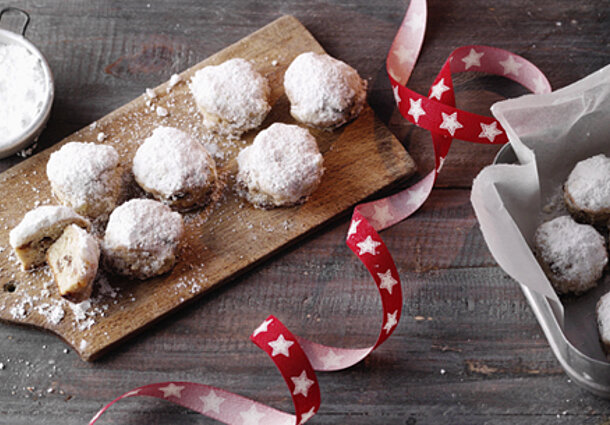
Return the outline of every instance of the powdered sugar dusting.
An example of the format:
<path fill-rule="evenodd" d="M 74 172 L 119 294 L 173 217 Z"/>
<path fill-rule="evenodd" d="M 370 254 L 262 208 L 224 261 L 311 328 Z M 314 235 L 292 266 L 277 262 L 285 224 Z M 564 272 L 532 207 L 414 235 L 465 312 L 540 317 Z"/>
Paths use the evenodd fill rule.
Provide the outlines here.
<path fill-rule="evenodd" d="M 300 55 L 292 62 L 286 71 L 284 79 L 284 85 L 285 91 L 291 103 L 291 114 L 298 120 L 304 123 L 323 128 L 334 127 L 342 124 L 358 115 L 362 109 L 365 101 L 367 84 L 365 80 L 361 79 L 356 70 L 343 62 L 324 54 L 317 54 L 313 52 L 308 52 Z"/>
<path fill-rule="evenodd" d="M 260 132 L 254 140 L 253 144 L 243 149 L 239 154 L 237 158 L 239 169 L 237 180 L 243 183 L 248 189 L 248 198 L 256 204 L 267 204 L 284 205 L 293 204 L 312 193 L 318 185 L 323 175 L 323 158 L 319 151 L 315 138 L 305 129 L 298 126 L 279 123 L 275 123 L 268 128 Z"/>
<path fill-rule="evenodd" d="M 216 178 L 216 168 L 213 160 L 205 148 L 187 134 L 177 129 L 169 127 L 159 127 L 154 130 L 152 135 L 142 144 L 135 154 L 133 162 L 133 172 L 136 179 L 144 188 L 158 192 L 166 198 L 171 198 L 179 195 L 187 190 L 205 190 Z"/>
<path fill-rule="evenodd" d="M 578 207 L 593 211 L 597 211 L 606 209 L 610 209 L 610 158 L 600 154 L 578 162 L 570 174 L 566 182 L 565 187 L 574 202 Z"/>
<path fill-rule="evenodd" d="M 599 332 L 602 342 L 607 346 L 606 350 L 610 353 L 610 291 L 600 298 L 597 305 L 597 319 Z"/>
<path fill-rule="evenodd" d="M 233 133 L 238 135 L 243 132 L 259 126 L 262 122 L 271 108 L 268 102 L 270 90 L 267 80 L 255 71 L 251 63 L 241 58 L 236 58 L 227 61 L 217 66 L 208 66 L 196 72 L 191 81 L 189 87 L 199 107 L 206 112 L 220 118 L 223 122 L 215 122 L 204 115 L 204 125 L 220 133 Z"/>

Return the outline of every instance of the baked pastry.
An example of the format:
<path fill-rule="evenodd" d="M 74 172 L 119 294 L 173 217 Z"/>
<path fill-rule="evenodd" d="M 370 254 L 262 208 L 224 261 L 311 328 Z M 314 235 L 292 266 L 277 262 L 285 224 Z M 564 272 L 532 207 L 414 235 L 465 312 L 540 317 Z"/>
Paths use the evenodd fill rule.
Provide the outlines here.
<path fill-rule="evenodd" d="M 120 192 L 121 179 L 118 154 L 112 146 L 90 143 L 70 142 L 51 155 L 47 164 L 47 174 L 53 193 L 61 203 L 72 208 L 78 213 L 91 218 L 105 218 L 115 208 Z"/>
<path fill-rule="evenodd" d="M 601 342 L 602 342 L 605 351 L 610 357 L 610 291 L 600 298 L 597 304 L 596 308 L 596 312 L 598 328 Z"/>
<path fill-rule="evenodd" d="M 46 251 L 53 242 L 60 237 L 65 227 L 71 224 L 75 224 L 88 229 L 90 225 L 89 221 L 69 208 L 64 206 L 42 206 L 26 213 L 21 221 L 16 227 L 11 230 L 9 238 L 10 244 L 13 248 L 24 270 L 30 269 L 38 266 L 44 264 Z"/>
<path fill-rule="evenodd" d="M 257 72 L 249 61 L 239 58 L 235 58 L 216 66 L 208 66 L 196 72 L 189 85 L 190 89 L 203 117 L 203 125 L 212 131 L 221 135 L 239 137 L 242 133 L 260 126 L 264 120 L 271 108 L 269 104 L 270 90 L 267 79 Z"/>
<path fill-rule="evenodd" d="M 90 297 L 98 269 L 100 252 L 97 239 L 75 224 L 71 224 L 65 228 L 62 234 L 47 251 L 47 262 L 50 267 L 61 296 L 73 302 L 81 302 Z"/>
<path fill-rule="evenodd" d="M 569 293 L 578 294 L 586 291 L 595 286 L 602 275 L 608 259 L 604 238 L 590 225 L 577 223 L 570 216 L 566 215 L 554 219 L 539 226 L 535 233 L 534 242 L 537 257 L 541 265 L 557 292 L 564 294 Z"/>
<path fill-rule="evenodd" d="M 603 154 L 599 154 L 579 162 L 575 166 L 564 185 L 564 197 L 565 203 L 569 211 L 577 221 L 599 225 L 605 225 L 610 218 L 610 159 Z"/>
<path fill-rule="evenodd" d="M 134 157 L 132 170 L 136 181 L 144 190 L 152 194 L 155 198 L 172 207 L 179 210 L 187 210 L 207 203 L 216 186 L 217 174 L 214 160 L 203 145 L 193 139 L 187 134 L 177 129 L 169 127 L 157 127 L 138 149 Z"/>
<path fill-rule="evenodd" d="M 172 211 L 169 207 L 157 201 L 148 199 L 133 199 L 116 208 L 110 215 L 102 245 L 102 250 L 104 257 L 104 263 L 116 272 L 123 275 L 143 279 L 162 274 L 172 269 L 176 261 L 177 250 L 183 234 L 183 222 L 180 214 Z"/>
<path fill-rule="evenodd" d="M 317 54 L 313 52 L 306 52 L 295 58 L 286 71 L 284 78 L 284 88 L 291 105 L 291 115 L 298 121 L 311 126 L 324 129 L 332 129 L 340 126 L 356 118 L 363 108 L 366 98 L 367 82 L 360 78 L 356 70 L 345 63 L 326 54 Z"/>
<path fill-rule="evenodd" d="M 279 123 L 275 123 L 258 134 L 251 145 L 245 148 L 238 154 L 237 161 L 239 170 L 236 178 L 238 193 L 245 198 L 256 207 L 267 208 L 296 205 L 304 202 L 317 188 L 324 172 L 323 163 L 323 158 L 319 151 L 315 138 L 305 129 L 298 126 Z"/>

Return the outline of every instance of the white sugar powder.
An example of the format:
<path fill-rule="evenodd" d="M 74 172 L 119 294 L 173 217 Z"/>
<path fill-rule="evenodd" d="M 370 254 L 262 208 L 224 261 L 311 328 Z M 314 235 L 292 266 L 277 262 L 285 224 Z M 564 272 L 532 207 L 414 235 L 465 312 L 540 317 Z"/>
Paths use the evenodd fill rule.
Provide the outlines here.
<path fill-rule="evenodd" d="M 0 44 L 0 118 L 0 146 L 7 143 L 22 133 L 34 120 L 43 107 L 47 88 L 42 67 L 39 59 L 34 56 L 23 46 Z"/>

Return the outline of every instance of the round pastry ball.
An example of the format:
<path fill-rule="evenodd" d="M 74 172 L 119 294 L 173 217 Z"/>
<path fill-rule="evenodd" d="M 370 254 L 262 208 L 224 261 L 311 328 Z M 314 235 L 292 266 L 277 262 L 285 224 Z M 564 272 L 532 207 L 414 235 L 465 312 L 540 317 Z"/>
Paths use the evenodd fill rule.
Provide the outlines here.
<path fill-rule="evenodd" d="M 70 142 L 51 155 L 47 164 L 47 174 L 54 195 L 61 203 L 74 209 L 77 213 L 91 218 L 106 217 L 115 207 L 120 194 L 121 184 L 121 179 L 118 154 L 114 148 L 110 146 L 91 143 Z"/>
<path fill-rule="evenodd" d="M 257 72 L 249 61 L 236 57 L 217 66 L 208 66 L 196 72 L 189 86 L 192 94 L 203 116 L 203 125 L 214 132 L 222 135 L 239 137 L 242 133 L 260 126 L 271 109 L 269 102 L 270 90 L 267 79 Z"/>
<path fill-rule="evenodd" d="M 610 218 L 610 159 L 603 154 L 599 154 L 579 162 L 575 166 L 564 185 L 564 200 L 569 211 L 578 221 L 599 225 L 605 225 Z"/>
<path fill-rule="evenodd" d="M 145 191 L 152 194 L 155 198 L 176 209 L 183 211 L 207 204 L 216 185 L 217 174 L 214 160 L 205 148 L 187 134 L 175 128 L 167 127 L 157 127 L 138 149 L 134 157 L 132 170 L 136 181 Z"/>
<path fill-rule="evenodd" d="M 114 210 L 110 216 L 102 245 L 105 264 L 119 274 L 140 279 L 145 279 L 168 272 L 175 265 L 178 247 L 183 234 L 183 223 L 181 215 L 158 201 L 146 199 L 133 199 L 123 204 Z"/>
<path fill-rule="evenodd" d="M 577 223 L 570 216 L 566 215 L 554 219 L 539 226 L 536 231 L 534 239 L 536 255 L 541 265 L 557 292 L 564 294 L 569 293 L 578 294 L 586 291 L 595 286 L 602 275 L 605 267 L 608 262 L 608 257 L 604 238 L 590 225 Z"/>
<path fill-rule="evenodd" d="M 268 128 L 260 132 L 255 138 L 252 144 L 241 151 L 237 158 L 238 165 L 237 184 L 239 193 L 255 206 L 263 208 L 267 208 L 296 205 L 305 202 L 318 186 L 324 173 L 323 158 L 318 148 L 315 138 L 305 129 L 298 126 L 279 123 L 275 123 Z"/>
<path fill-rule="evenodd" d="M 286 71 L 284 78 L 284 88 L 291 105 L 291 115 L 298 121 L 311 126 L 324 129 L 332 129 L 340 126 L 356 118 L 363 108 L 366 98 L 367 82 L 360 78 L 356 70 L 345 63 L 326 54 L 318 54 L 311 52 L 301 54 L 295 58 Z"/>

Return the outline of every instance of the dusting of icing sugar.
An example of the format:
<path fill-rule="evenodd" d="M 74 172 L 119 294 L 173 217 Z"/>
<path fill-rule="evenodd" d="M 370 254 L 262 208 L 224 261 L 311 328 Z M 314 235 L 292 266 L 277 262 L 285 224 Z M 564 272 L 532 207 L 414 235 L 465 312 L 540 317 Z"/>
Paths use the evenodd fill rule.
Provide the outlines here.
<path fill-rule="evenodd" d="M 323 163 L 323 158 L 319 151 L 315 138 L 305 129 L 298 126 L 279 123 L 275 123 L 255 136 L 254 143 L 241 151 L 237 158 L 239 169 L 237 180 L 242 182 L 248 189 L 248 194 L 253 203 L 266 204 L 266 200 L 270 198 L 275 205 L 284 205 L 293 204 L 312 193 L 318 185 L 324 172 Z"/>
<path fill-rule="evenodd" d="M 291 103 L 291 114 L 298 120 L 305 123 L 324 128 L 340 125 L 360 113 L 365 101 L 367 82 L 361 79 L 356 70 L 341 61 L 324 54 L 317 54 L 313 52 L 308 52 L 300 55 L 293 61 L 285 72 L 284 81 L 285 92 Z"/>
<path fill-rule="evenodd" d="M 534 237 L 538 255 L 548 266 L 552 274 L 552 281 L 556 289 L 561 293 L 574 292 L 582 292 L 595 285 L 608 261 L 604 238 L 591 226 L 575 222 L 569 215 L 558 217 L 539 226 Z"/>
<path fill-rule="evenodd" d="M 107 196 L 108 191 L 112 184 L 110 180 L 115 177 L 114 170 L 118 167 L 119 159 L 117 151 L 112 146 L 90 143 L 70 142 L 51 155 L 47 164 L 47 174 L 53 189 L 69 196 L 72 205 L 75 209 L 79 209 L 92 199 L 99 199 Z"/>
<path fill-rule="evenodd" d="M 196 72 L 192 78 L 189 87 L 198 106 L 205 112 L 220 118 L 225 122 L 218 124 L 204 115 L 204 125 L 221 133 L 227 132 L 239 134 L 250 129 L 258 127 L 262 122 L 271 108 L 268 102 L 270 90 L 267 80 L 255 70 L 250 62 L 240 58 L 236 58 L 227 61 L 217 66 L 208 66 Z"/>
<path fill-rule="evenodd" d="M 43 108 L 47 95 L 48 85 L 39 59 L 24 47 L 17 45 L 0 44 L 0 118 L 0 146 L 7 144 L 24 132 L 32 123 Z"/>
<path fill-rule="evenodd" d="M 118 248 L 137 249 L 161 253 L 168 249 L 170 245 L 175 245 L 179 240 L 183 232 L 183 222 L 180 214 L 172 211 L 169 207 L 157 201 L 146 199 L 133 199 L 123 204 L 114 210 L 110 216 L 106 230 L 103 244 L 105 248 L 114 249 Z"/>
<path fill-rule="evenodd" d="M 37 233 L 43 229 L 50 227 L 59 222 L 67 220 L 74 220 L 88 222 L 86 219 L 74 212 L 71 208 L 63 206 L 41 206 L 26 213 L 21 221 L 10 233 L 10 243 L 12 247 L 18 247 L 30 243 Z"/>
<path fill-rule="evenodd" d="M 606 209 L 610 209 L 610 158 L 600 154 L 578 162 L 570 174 L 566 182 L 565 187 L 574 202 L 578 207 L 594 211 Z"/>
<path fill-rule="evenodd" d="M 133 160 L 133 172 L 139 184 L 149 189 L 160 193 L 166 198 L 171 198 L 190 188 L 208 188 L 212 180 L 216 180 L 216 169 L 214 161 L 206 149 L 186 133 L 171 127 L 157 127 L 138 149 Z"/>
<path fill-rule="evenodd" d="M 602 342 L 606 345 L 610 346 L 610 291 L 600 298 L 597 305 L 597 319 L 599 332 Z"/>

